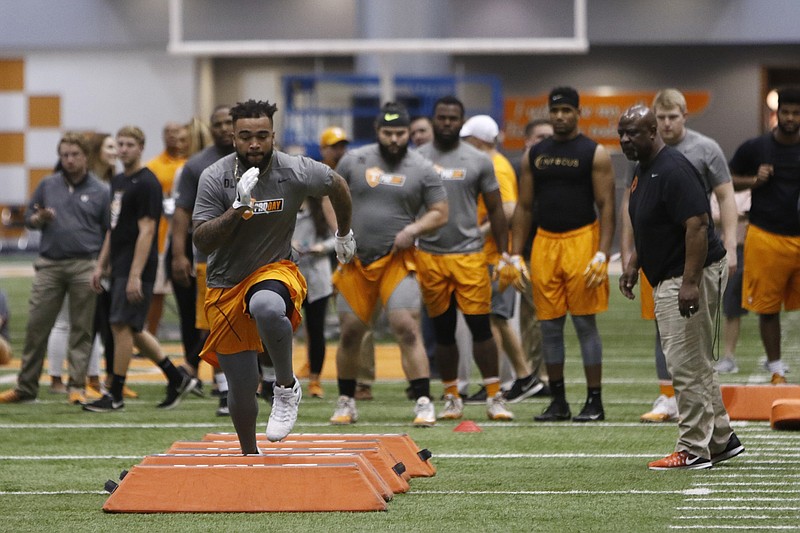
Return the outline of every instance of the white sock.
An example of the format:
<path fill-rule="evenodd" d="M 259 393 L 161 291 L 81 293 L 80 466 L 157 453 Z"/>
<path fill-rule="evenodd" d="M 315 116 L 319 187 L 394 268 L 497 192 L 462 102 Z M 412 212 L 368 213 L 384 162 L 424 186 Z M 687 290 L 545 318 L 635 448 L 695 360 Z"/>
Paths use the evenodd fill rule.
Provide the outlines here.
<path fill-rule="evenodd" d="M 268 381 L 273 382 L 276 380 L 274 367 L 270 367 L 262 365 L 261 367 L 262 373 L 262 381 Z"/>
<path fill-rule="evenodd" d="M 228 392 L 228 383 L 227 378 L 223 372 L 219 372 L 214 375 L 214 379 L 218 389 L 221 392 Z"/>
<path fill-rule="evenodd" d="M 780 360 L 770 361 L 768 363 L 768 368 L 771 373 L 776 373 L 784 377 L 785 371 L 785 367 L 783 361 L 779 359 Z"/>

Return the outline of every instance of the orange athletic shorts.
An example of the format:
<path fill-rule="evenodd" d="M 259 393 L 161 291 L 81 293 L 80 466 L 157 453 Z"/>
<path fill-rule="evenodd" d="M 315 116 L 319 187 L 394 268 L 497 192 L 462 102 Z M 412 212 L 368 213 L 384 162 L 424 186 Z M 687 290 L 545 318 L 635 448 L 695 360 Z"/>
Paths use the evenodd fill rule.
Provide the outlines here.
<path fill-rule="evenodd" d="M 205 300 L 207 289 L 206 279 L 207 263 L 196 263 L 196 285 L 197 289 L 196 298 L 196 313 L 195 328 L 201 330 L 209 330 L 210 328 L 208 318 L 206 315 L 205 306 Z"/>
<path fill-rule="evenodd" d="M 219 365 L 217 358 L 218 354 L 233 354 L 245 351 L 263 352 L 264 348 L 255 322 L 246 311 L 245 295 L 252 286 L 264 280 L 276 280 L 285 284 L 294 304 L 294 313 L 287 309 L 294 331 L 302 320 L 301 309 L 307 290 L 306 282 L 295 263 L 285 260 L 263 266 L 232 288 L 207 288 L 205 304 L 205 311 L 211 326 L 210 333 L 200 354 L 202 359 L 218 369 Z"/>
<path fill-rule="evenodd" d="M 538 320 L 550 320 L 564 316 L 568 312 L 576 316 L 597 314 L 608 309 L 609 287 L 608 280 L 596 288 L 587 288 L 584 272 L 598 249 L 599 243 L 599 223 L 595 222 L 577 229 L 561 233 L 554 233 L 538 228 L 531 256 L 531 279 L 534 304 Z"/>
<path fill-rule="evenodd" d="M 491 310 L 491 283 L 488 269 L 486 267 L 486 257 L 483 250 L 469 254 L 432 254 L 417 250 L 418 278 L 423 300 L 426 305 L 429 316 L 433 318 L 442 314 L 449 308 L 453 293 L 459 309 L 466 315 L 476 315 L 489 314 Z"/>
<path fill-rule="evenodd" d="M 780 312 L 782 305 L 786 312 L 800 308 L 800 236 L 787 236 L 771 233 L 750 224 L 744 242 L 744 255 L 742 299 L 742 307 L 759 314 L 772 314 Z"/>
<path fill-rule="evenodd" d="M 361 264 L 360 260 L 356 257 L 348 264 L 340 264 L 332 277 L 333 283 L 341 296 L 345 299 L 359 319 L 366 324 L 370 323 L 378 297 L 385 306 L 400 282 L 416 269 L 414 258 L 414 249 L 410 248 L 393 254 L 387 255 L 365 266 Z"/>

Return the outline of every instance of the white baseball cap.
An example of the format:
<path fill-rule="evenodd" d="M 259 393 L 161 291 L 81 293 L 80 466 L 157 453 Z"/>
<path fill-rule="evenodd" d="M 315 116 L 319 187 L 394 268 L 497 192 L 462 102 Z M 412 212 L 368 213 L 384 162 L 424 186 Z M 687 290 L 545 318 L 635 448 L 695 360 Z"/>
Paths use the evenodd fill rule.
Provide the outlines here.
<path fill-rule="evenodd" d="M 494 143 L 499 133 L 499 127 L 493 118 L 488 115 L 477 115 L 468 119 L 462 126 L 460 133 L 460 137 L 467 137 L 472 136 L 488 143 Z"/>

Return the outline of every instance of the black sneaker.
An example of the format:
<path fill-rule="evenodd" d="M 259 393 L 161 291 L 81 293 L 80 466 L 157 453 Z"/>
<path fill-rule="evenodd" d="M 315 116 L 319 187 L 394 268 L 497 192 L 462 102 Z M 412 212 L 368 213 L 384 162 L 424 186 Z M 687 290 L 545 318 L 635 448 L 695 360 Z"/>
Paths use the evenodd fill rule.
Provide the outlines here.
<path fill-rule="evenodd" d="M 487 392 L 485 386 L 481 386 L 481 388 L 477 392 L 472 395 L 467 397 L 464 401 L 465 404 L 485 404 L 487 400 Z"/>
<path fill-rule="evenodd" d="M 163 409 L 171 409 L 177 406 L 186 395 L 187 395 L 197 386 L 198 380 L 184 372 L 182 372 L 182 380 L 179 386 L 176 386 L 171 383 L 167 384 L 167 395 L 164 401 L 157 405 L 158 408 Z"/>
<path fill-rule="evenodd" d="M 580 413 L 572 419 L 575 422 L 586 422 L 601 421 L 605 419 L 603 406 L 601 401 L 598 399 L 588 398 Z"/>
<path fill-rule="evenodd" d="M 120 411 L 124 409 L 124 401 L 115 402 L 110 394 L 106 393 L 100 398 L 92 402 L 84 404 L 82 408 L 84 411 L 95 412 L 101 412 Z"/>
<path fill-rule="evenodd" d="M 727 460 L 736 456 L 743 452 L 745 449 L 735 433 L 733 433 L 730 438 L 725 449 L 719 453 L 711 456 L 710 463 L 715 464 Z"/>
<path fill-rule="evenodd" d="M 517 403 L 535 395 L 544 387 L 544 383 L 532 374 L 524 378 L 520 378 L 515 380 L 510 390 L 504 393 L 505 400 L 509 403 Z"/>
<path fill-rule="evenodd" d="M 219 403 L 218 408 L 216 411 L 216 416 L 230 416 L 230 413 L 227 400 L 227 394 L 223 393 L 219 398 Z"/>
<path fill-rule="evenodd" d="M 544 422 L 565 421 L 570 420 L 571 416 L 571 411 L 567 402 L 559 402 L 554 400 L 541 415 L 534 416 L 534 421 Z"/>

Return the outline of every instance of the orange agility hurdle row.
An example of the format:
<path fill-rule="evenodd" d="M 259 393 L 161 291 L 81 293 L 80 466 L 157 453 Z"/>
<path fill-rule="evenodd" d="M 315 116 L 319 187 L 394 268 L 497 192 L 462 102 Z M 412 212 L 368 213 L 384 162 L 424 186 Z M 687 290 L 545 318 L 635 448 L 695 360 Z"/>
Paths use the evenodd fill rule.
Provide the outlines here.
<path fill-rule="evenodd" d="M 103 507 L 104 511 L 118 513 L 192 512 L 250 512 L 369 511 L 384 510 L 394 494 L 407 492 L 409 478 L 435 475 L 435 468 L 429 462 L 430 452 L 420 449 L 407 434 L 370 434 L 366 435 L 312 434 L 291 435 L 282 442 L 269 442 L 263 435 L 258 438 L 260 455 L 242 456 L 236 435 L 231 433 L 213 433 L 205 436 L 202 441 L 175 441 L 166 454 L 148 455 L 142 462 L 120 476 L 120 482 L 108 481 L 105 489 L 112 493 Z M 211 484 L 216 488 L 212 494 L 205 491 Z M 413 466 L 409 471 L 404 462 Z"/>
<path fill-rule="evenodd" d="M 305 465 L 294 463 L 276 464 L 177 466 L 136 465 L 127 473 L 102 507 L 105 512 L 132 513 L 185 512 L 248 512 L 367 511 L 387 510 L 386 502 L 370 482 L 361 467 L 355 462 L 335 464 L 313 464 Z"/>
<path fill-rule="evenodd" d="M 348 441 L 378 440 L 398 461 L 403 462 L 409 477 L 430 477 L 436 474 L 436 468 L 430 463 L 431 453 L 426 449 L 420 449 L 408 434 L 291 434 L 281 442 L 286 444 L 303 441 L 311 441 L 320 443 L 324 441 L 331 441 L 335 442 Z M 239 442 L 235 433 L 210 433 L 203 436 L 203 441 L 214 441 L 225 440 Z"/>
<path fill-rule="evenodd" d="M 284 454 L 300 455 L 333 454 L 347 453 L 362 455 L 377 470 L 394 494 L 407 492 L 410 488 L 407 480 L 397 473 L 403 469 L 390 457 L 385 450 L 375 445 L 350 448 L 332 447 L 311 447 L 297 448 L 285 447 L 269 448 L 259 443 L 261 455 Z M 166 454 L 179 455 L 231 456 L 242 457 L 241 452 L 237 445 L 231 444 L 224 447 L 201 442 L 175 442 Z"/>
<path fill-rule="evenodd" d="M 331 465 L 354 463 L 360 468 L 374 489 L 387 502 L 393 498 L 393 492 L 372 464 L 362 455 L 351 453 L 332 454 L 279 454 L 252 456 L 230 455 L 184 455 L 160 454 L 147 456 L 141 461 L 140 466 L 154 465 L 165 466 L 204 466 L 237 465 Z"/>

